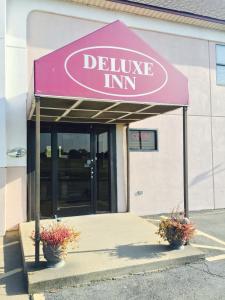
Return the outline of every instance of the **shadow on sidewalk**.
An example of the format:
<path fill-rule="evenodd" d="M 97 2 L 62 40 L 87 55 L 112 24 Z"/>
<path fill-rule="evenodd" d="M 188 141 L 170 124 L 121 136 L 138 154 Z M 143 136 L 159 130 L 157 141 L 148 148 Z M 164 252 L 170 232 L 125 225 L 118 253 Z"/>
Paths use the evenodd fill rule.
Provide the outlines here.
<path fill-rule="evenodd" d="M 20 244 L 19 239 L 19 235 L 17 231 L 13 231 L 11 232 L 7 232 L 3 239 L 3 245 L 0 246 L 3 247 L 3 257 L 0 257 L 1 266 L 4 272 L 0 274 L 0 290 L 5 290 L 5 294 L 10 296 L 15 295 L 19 295 L 26 294 L 27 289 L 26 282 L 27 282 L 23 272 L 22 260 Z"/>

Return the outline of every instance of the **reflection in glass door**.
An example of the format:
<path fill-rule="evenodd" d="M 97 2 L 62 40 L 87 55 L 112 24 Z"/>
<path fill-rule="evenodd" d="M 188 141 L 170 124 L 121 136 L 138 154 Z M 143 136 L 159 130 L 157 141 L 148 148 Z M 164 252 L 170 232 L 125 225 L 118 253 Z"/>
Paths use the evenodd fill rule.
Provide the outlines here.
<path fill-rule="evenodd" d="M 90 133 L 58 133 L 57 137 L 58 143 L 58 194 L 57 209 L 59 214 L 67 215 L 85 213 L 90 213 L 92 208 L 91 197 L 91 172 L 90 168 L 91 154 L 91 150 Z"/>
<path fill-rule="evenodd" d="M 40 178 L 41 186 L 40 184 L 41 204 L 41 217 L 47 217 L 51 215 L 52 213 L 52 191 L 51 189 L 52 185 L 51 172 L 52 168 L 51 153 L 51 133 L 41 133 L 41 141 L 40 150 L 41 154 L 40 165 L 41 172 L 40 174 Z"/>

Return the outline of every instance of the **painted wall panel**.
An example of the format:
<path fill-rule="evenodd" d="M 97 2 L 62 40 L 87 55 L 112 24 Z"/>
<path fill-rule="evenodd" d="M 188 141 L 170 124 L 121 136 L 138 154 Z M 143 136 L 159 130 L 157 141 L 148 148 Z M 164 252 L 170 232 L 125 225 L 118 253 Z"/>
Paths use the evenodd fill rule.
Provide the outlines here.
<path fill-rule="evenodd" d="M 7 59 L 6 70 L 7 74 L 6 81 L 6 109 L 7 137 L 7 149 L 10 150 L 16 147 L 22 147 L 26 149 L 26 110 L 27 88 L 27 58 L 25 49 L 7 47 Z M 7 157 L 7 166 L 26 166 L 26 155 L 22 158 L 15 158 Z"/>
<path fill-rule="evenodd" d="M 158 133 L 159 151 L 151 152 L 130 152 L 131 178 L 131 211 L 132 211 L 141 215 L 154 214 L 165 212 L 170 212 L 174 209 L 183 209 L 183 178 L 182 149 L 182 118 L 178 115 L 162 115 L 132 124 L 131 128 L 142 128 L 157 129 Z M 143 192 L 143 195 L 138 195 L 138 191 Z"/>
<path fill-rule="evenodd" d="M 4 97 L 5 95 L 5 42 L 4 38 L 0 38 L 0 55 L 1 59 L 0 70 L 0 99 Z"/>
<path fill-rule="evenodd" d="M 26 199 L 26 168 L 24 167 L 10 167 L 8 169 L 7 167 L 7 172 L 6 201 L 6 229 L 9 230 L 17 228 L 18 224 L 27 220 L 26 212 L 26 206 L 27 208 Z"/>
<path fill-rule="evenodd" d="M 214 208 L 213 181 L 212 166 L 212 146 L 211 125 L 211 121 L 210 117 L 196 116 L 188 116 L 188 137 L 189 177 L 189 198 L 190 210 L 210 209 Z"/>
<path fill-rule="evenodd" d="M 0 24 L 0 40 L 3 39 L 5 39 L 5 33 L 6 17 L 6 0 L 0 0 L 0 21 L 1 19 Z"/>
<path fill-rule="evenodd" d="M 3 235 L 4 235 L 6 228 L 5 219 L 6 215 L 5 210 L 6 210 L 5 205 L 5 196 L 6 178 L 6 168 L 0 168 L 0 236 Z"/>
<path fill-rule="evenodd" d="M 0 236 L 4 234 L 5 232 L 5 195 L 6 173 L 6 118 L 5 94 L 5 47 L 6 13 L 6 0 L 0 0 Z"/>
<path fill-rule="evenodd" d="M 6 107 L 5 100 L 4 98 L 0 98 L 0 140 L 0 168 L 2 167 L 6 167 L 6 155 L 7 151 L 6 144 Z"/>
<path fill-rule="evenodd" d="M 1 139 L 0 146 L 0 167 L 5 167 L 6 165 L 6 131 L 6 121 L 5 94 L 5 29 L 6 11 L 5 7 L 6 1 L 4 0 L 0 0 L 0 135 Z"/>
<path fill-rule="evenodd" d="M 213 148 L 214 168 L 214 172 L 215 192 L 215 208 L 224 208 L 225 206 L 225 152 L 225 118 L 223 117 L 214 117 L 212 118 L 213 140 Z"/>
<path fill-rule="evenodd" d="M 182 116 L 173 116 L 166 115 L 153 118 L 131 125 L 132 128 L 140 128 L 158 129 L 159 143 L 159 151 L 153 152 L 131 152 L 131 210 L 139 214 L 155 214 L 165 212 L 170 212 L 175 208 L 183 209 L 183 163 L 182 126 Z M 188 146 L 189 168 L 189 194 L 190 210 L 209 209 L 214 209 L 213 192 L 212 159 L 211 128 L 210 117 L 194 117 L 192 116 L 188 118 Z M 138 195 L 138 191 L 144 192 L 142 195 Z"/>

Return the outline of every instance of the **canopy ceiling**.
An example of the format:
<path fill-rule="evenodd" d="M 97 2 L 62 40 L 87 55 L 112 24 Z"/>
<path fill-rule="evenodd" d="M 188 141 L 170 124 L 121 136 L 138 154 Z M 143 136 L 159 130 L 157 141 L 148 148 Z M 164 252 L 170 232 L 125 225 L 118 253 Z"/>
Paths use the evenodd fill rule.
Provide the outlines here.
<path fill-rule="evenodd" d="M 117 102 L 85 100 L 55 99 L 57 98 L 41 98 L 41 121 L 56 122 L 98 123 L 119 124 L 126 124 L 144 119 L 151 117 L 179 108 L 181 106 L 169 105 L 153 105 L 141 104 L 122 102 Z M 35 120 L 35 110 L 32 119 Z"/>

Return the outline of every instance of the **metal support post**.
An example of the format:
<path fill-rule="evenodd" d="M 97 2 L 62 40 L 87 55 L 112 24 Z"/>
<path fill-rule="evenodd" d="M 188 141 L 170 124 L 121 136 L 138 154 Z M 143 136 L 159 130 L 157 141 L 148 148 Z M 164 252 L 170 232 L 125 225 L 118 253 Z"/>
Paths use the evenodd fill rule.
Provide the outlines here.
<path fill-rule="evenodd" d="M 127 154 L 127 212 L 130 212 L 130 160 L 129 143 L 129 124 L 127 124 L 126 131 L 126 138 Z"/>
<path fill-rule="evenodd" d="M 189 211 L 188 192 L 188 145 L 187 120 L 187 107 L 183 107 L 183 172 L 184 190 L 184 211 L 185 217 L 189 217 Z"/>
<path fill-rule="evenodd" d="M 40 257 L 40 99 L 38 96 L 36 99 L 36 120 L 35 141 L 35 265 L 38 266 Z"/>

